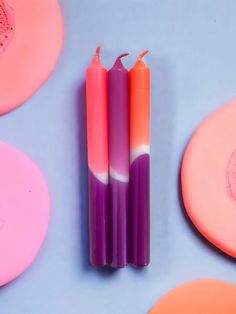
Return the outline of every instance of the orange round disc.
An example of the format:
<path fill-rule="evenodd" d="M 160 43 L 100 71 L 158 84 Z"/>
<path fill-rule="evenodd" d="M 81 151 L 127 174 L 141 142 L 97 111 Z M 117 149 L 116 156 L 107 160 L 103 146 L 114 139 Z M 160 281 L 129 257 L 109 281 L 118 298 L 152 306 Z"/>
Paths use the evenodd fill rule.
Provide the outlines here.
<path fill-rule="evenodd" d="M 17 107 L 34 94 L 48 77 L 54 68 L 58 59 L 61 50 L 63 39 L 63 21 L 60 6 L 58 0 L 0 0 L 0 114 L 3 114 Z"/>
<path fill-rule="evenodd" d="M 149 314 L 236 314 L 236 286 L 222 281 L 212 280 L 200 280 L 187 283 L 176 288 L 160 299 L 156 304 L 149 312 Z"/>
<path fill-rule="evenodd" d="M 209 241 L 221 250 L 236 259 L 236 121 L 236 101 L 233 101 L 208 117 L 200 126 L 194 134 L 186 150 L 183 160 L 181 177 L 183 198 L 186 210 L 189 216 L 196 227 Z"/>

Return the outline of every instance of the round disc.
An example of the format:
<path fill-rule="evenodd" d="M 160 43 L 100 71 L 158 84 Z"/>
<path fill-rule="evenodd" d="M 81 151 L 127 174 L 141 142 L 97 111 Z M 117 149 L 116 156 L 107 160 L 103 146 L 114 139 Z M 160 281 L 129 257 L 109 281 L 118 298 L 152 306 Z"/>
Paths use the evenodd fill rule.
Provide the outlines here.
<path fill-rule="evenodd" d="M 236 258 L 236 100 L 220 109 L 205 120 L 200 126 L 194 134 L 188 146 L 184 155 L 182 167 L 182 188 L 183 198 L 186 210 L 193 223 L 197 228 L 210 242 L 229 255 Z"/>
<path fill-rule="evenodd" d="M 14 279 L 27 269 L 36 256 L 41 246 L 47 231 L 49 218 L 50 204 L 48 189 L 42 174 L 36 165 L 24 154 L 15 148 L 4 143 L 0 142 L 0 250 L 1 254 L 0 263 L 0 287 Z"/>
<path fill-rule="evenodd" d="M 193 281 L 178 287 L 173 290 L 160 299 L 148 314 L 183 314 L 232 314 L 236 313 L 236 286 L 222 281 L 212 280 L 199 280 L 197 281 Z"/>
<path fill-rule="evenodd" d="M 58 0 L 0 0 L 0 114 L 3 114 L 17 107 L 34 94 L 51 73 L 55 66 L 61 50 L 63 38 L 63 21 L 60 6 Z"/>

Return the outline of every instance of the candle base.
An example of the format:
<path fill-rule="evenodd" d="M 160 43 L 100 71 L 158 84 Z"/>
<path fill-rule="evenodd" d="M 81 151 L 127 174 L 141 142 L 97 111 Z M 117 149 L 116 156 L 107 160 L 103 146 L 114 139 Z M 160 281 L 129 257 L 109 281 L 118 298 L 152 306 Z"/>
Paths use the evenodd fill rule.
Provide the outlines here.
<path fill-rule="evenodd" d="M 104 266 L 108 264 L 108 184 L 103 183 L 89 170 L 88 176 L 89 194 L 89 231 L 90 253 L 90 261 L 93 266 Z"/>
<path fill-rule="evenodd" d="M 109 189 L 110 197 L 109 201 L 110 209 L 110 216 L 109 220 L 110 224 L 110 259 L 110 263 L 113 268 L 122 268 L 128 265 L 128 260 L 127 256 L 128 248 L 128 219 L 129 197 L 129 182 L 122 182 L 111 177 L 110 178 Z"/>
<path fill-rule="evenodd" d="M 136 266 L 147 266 L 150 262 L 150 206 L 149 185 L 150 187 L 149 178 L 149 167 L 150 159 L 149 154 L 144 154 L 135 159 L 131 166 L 130 171 L 130 251 L 129 262 Z"/>

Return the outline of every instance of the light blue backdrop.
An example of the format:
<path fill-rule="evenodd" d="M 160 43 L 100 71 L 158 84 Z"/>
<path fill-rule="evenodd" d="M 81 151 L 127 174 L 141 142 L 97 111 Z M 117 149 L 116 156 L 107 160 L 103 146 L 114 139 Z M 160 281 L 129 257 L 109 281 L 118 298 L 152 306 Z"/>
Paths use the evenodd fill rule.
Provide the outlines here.
<path fill-rule="evenodd" d="M 186 220 L 179 199 L 179 184 L 178 180 L 181 158 L 186 144 L 194 130 L 204 117 L 236 96 L 236 16 L 236 0 L 200 0 L 196 1 L 182 0 L 122 0 L 118 1 L 104 0 L 61 0 L 65 22 L 65 44 L 58 67 L 50 79 L 31 100 L 19 109 L 1 118 L 0 123 L 0 138 L 20 148 L 37 162 L 46 176 L 53 201 L 53 207 L 48 238 L 34 265 L 20 278 L 0 290 L 0 314 L 7 314 L 144 314 L 160 296 L 177 285 L 192 279 L 208 277 L 224 279 L 236 283 L 236 264 L 213 249 L 198 236 Z M 98 271 L 89 266 L 87 256 L 86 185 L 84 103 L 84 86 L 85 70 L 89 63 L 97 44 L 102 44 L 102 61 L 109 68 L 118 54 L 128 51 L 132 55 L 124 61 L 129 68 L 133 64 L 138 53 L 149 48 L 150 53 L 146 60 L 152 71 L 152 112 L 151 141 L 152 149 L 151 176 L 152 262 L 150 267 L 140 270 L 132 268 L 116 271 Z"/>

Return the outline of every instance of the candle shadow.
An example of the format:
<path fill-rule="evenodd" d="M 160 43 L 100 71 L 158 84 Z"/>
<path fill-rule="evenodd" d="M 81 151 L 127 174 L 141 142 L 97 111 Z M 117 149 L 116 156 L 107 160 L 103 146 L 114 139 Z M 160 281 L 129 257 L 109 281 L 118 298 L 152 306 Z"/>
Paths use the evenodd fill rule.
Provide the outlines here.
<path fill-rule="evenodd" d="M 181 166 L 179 170 L 178 181 L 178 185 L 179 187 L 178 192 L 178 196 L 181 209 L 181 212 L 184 219 L 188 225 L 192 232 L 194 236 L 198 238 L 202 245 L 207 246 L 211 252 L 212 253 L 216 255 L 222 259 L 225 259 L 234 264 L 236 263 L 236 259 L 226 254 L 219 249 L 206 239 L 198 230 L 191 220 L 186 211 L 183 200 L 181 182 Z"/>
<path fill-rule="evenodd" d="M 89 257 L 89 242 L 88 219 L 88 175 L 87 152 L 87 123 L 86 100 L 86 84 L 85 79 L 78 88 L 77 107 L 78 126 L 79 154 L 79 173 L 78 177 L 79 199 L 79 213 L 80 247 L 80 260 L 84 271 L 93 271 L 103 276 L 109 276 L 112 274 L 116 273 L 116 270 L 108 266 L 104 267 L 94 267 L 90 264 Z"/>
<path fill-rule="evenodd" d="M 15 279 L 7 283 L 2 286 L 0 286 L 0 296 L 2 292 L 3 293 L 7 291 L 8 293 L 8 289 L 14 288 L 13 287 L 21 278 L 22 277 L 25 275 L 23 274 L 20 275 Z M 27 270 L 28 272 L 30 271 L 28 270 Z"/>
<path fill-rule="evenodd" d="M 79 200 L 79 213 L 80 247 L 80 251 L 81 263 L 84 270 L 88 270 L 90 268 L 89 257 L 89 252 L 88 245 L 89 247 L 88 232 L 88 180 L 87 151 L 87 137 L 86 133 L 87 127 L 86 102 L 86 84 L 84 80 L 78 89 L 78 101 L 76 104 L 77 108 L 78 126 L 78 136 L 79 142 L 78 146 L 79 152 L 79 171 L 78 178 Z"/>

